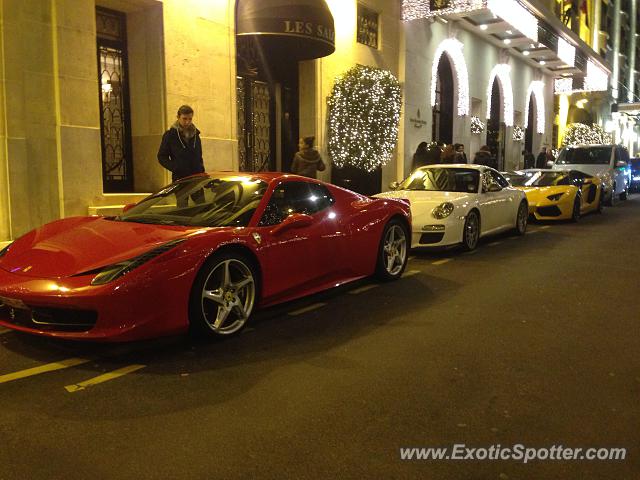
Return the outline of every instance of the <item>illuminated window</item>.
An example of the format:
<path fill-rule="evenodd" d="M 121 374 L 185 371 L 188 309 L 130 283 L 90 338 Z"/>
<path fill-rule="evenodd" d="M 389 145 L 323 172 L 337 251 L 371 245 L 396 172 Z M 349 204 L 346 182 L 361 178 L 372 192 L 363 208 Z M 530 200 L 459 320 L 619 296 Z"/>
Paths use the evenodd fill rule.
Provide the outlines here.
<path fill-rule="evenodd" d="M 379 35 L 379 14 L 376 12 L 358 3 L 357 10 L 357 42 L 370 47 L 377 49 L 379 41 L 378 39 Z"/>

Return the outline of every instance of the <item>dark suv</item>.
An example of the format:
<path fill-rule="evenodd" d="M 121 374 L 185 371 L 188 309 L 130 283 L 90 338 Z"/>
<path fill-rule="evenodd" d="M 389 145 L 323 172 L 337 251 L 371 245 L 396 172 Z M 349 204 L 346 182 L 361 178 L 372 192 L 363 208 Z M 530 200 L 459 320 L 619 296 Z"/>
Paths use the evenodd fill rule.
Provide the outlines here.
<path fill-rule="evenodd" d="M 631 158 L 629 163 L 631 171 L 631 179 L 630 190 L 636 192 L 640 192 L 640 157 Z"/>

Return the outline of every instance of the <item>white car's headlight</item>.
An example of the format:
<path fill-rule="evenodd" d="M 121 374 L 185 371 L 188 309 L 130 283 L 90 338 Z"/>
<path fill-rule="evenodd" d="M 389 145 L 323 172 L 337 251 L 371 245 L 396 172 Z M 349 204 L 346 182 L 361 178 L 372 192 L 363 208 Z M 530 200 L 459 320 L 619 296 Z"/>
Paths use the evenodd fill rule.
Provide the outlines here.
<path fill-rule="evenodd" d="M 439 219 L 443 219 L 449 216 L 454 211 L 454 207 L 453 203 L 445 202 L 438 206 L 433 209 L 432 214 L 434 218 Z"/>

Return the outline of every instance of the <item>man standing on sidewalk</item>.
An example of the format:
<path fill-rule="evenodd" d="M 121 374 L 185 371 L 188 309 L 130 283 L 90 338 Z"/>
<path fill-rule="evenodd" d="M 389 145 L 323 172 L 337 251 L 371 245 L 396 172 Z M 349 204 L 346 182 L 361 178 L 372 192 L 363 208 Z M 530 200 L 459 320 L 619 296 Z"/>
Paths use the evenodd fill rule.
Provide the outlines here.
<path fill-rule="evenodd" d="M 176 122 L 165 132 L 157 155 L 159 163 L 165 168 L 172 172 L 172 181 L 174 182 L 183 178 L 205 172 L 202 155 L 202 145 L 199 131 L 192 122 L 194 111 L 189 105 L 183 105 L 178 109 Z M 178 192 L 176 196 L 177 208 L 187 207 L 189 196 L 197 204 L 204 202 L 204 191 L 200 189 L 194 192 Z"/>

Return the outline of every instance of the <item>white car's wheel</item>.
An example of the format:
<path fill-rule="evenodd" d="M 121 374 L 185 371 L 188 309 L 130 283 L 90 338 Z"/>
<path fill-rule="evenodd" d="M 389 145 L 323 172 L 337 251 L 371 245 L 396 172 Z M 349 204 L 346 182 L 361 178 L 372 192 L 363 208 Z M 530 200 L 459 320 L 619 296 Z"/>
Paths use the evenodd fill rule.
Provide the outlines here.
<path fill-rule="evenodd" d="M 480 235 L 480 217 L 476 210 L 472 210 L 467 215 L 465 221 L 463 230 L 462 243 L 463 248 L 468 251 L 474 250 L 477 247 Z"/>
<path fill-rule="evenodd" d="M 516 234 L 521 236 L 525 234 L 528 224 L 529 209 L 526 201 L 522 201 L 519 206 L 516 219 L 516 225 L 515 230 Z"/>

